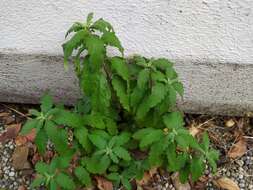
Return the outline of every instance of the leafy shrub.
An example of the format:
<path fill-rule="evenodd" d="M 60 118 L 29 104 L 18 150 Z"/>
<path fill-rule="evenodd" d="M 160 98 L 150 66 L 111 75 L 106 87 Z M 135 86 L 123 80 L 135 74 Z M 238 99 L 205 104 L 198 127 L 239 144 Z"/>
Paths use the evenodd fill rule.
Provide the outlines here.
<path fill-rule="evenodd" d="M 175 107 L 177 94 L 183 97 L 183 85 L 179 80 L 176 72 L 173 67 L 173 63 L 164 58 L 150 59 L 140 56 L 135 56 L 129 60 L 124 59 L 124 50 L 110 23 L 102 19 L 92 22 L 93 15 L 89 13 L 86 23 L 75 23 L 69 30 L 65 36 L 74 33 L 70 39 L 63 45 L 65 66 L 67 69 L 69 57 L 73 56 L 74 67 L 83 96 L 77 103 L 73 110 L 68 110 L 61 106 L 54 105 L 50 96 L 46 94 L 41 100 L 41 111 L 34 110 L 30 111 L 34 118 L 26 122 L 21 133 L 27 134 L 32 128 L 36 128 L 36 138 L 35 142 L 41 155 L 45 152 L 48 141 L 54 144 L 57 155 L 49 164 L 38 162 L 35 168 L 38 175 L 32 184 L 33 188 L 44 184 L 51 190 L 56 190 L 58 186 L 64 189 L 76 189 L 82 186 L 92 186 L 92 176 L 101 175 L 113 182 L 116 187 L 122 185 L 127 189 L 131 189 L 130 181 L 134 179 L 141 179 L 145 171 L 155 167 L 160 167 L 170 172 L 179 172 L 181 181 L 185 182 L 191 178 L 194 182 L 201 176 L 208 162 L 215 172 L 218 153 L 214 150 L 209 148 L 209 139 L 206 133 L 200 143 L 184 127 L 183 115 Z M 108 56 L 107 49 L 110 45 L 119 51 L 119 56 Z M 69 170 L 73 156 L 78 157 L 76 167 Z M 146 155 L 139 159 L 133 152 L 140 151 Z M 73 134 L 73 141 L 67 141 L 71 134 Z"/>

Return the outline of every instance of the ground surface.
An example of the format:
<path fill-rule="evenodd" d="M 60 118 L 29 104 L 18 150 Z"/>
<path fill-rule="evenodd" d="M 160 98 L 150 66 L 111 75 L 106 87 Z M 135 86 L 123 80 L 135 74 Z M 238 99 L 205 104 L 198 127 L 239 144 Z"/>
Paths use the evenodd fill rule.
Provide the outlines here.
<path fill-rule="evenodd" d="M 247 117 L 223 117 L 215 116 L 193 115 L 186 115 L 185 122 L 191 133 L 198 138 L 204 131 L 208 131 L 212 144 L 212 146 L 220 151 L 220 158 L 218 164 L 218 170 L 215 174 L 211 174 L 208 169 L 198 182 L 194 184 L 190 183 L 183 185 L 178 183 L 176 174 L 170 174 L 160 170 L 151 171 L 145 175 L 144 179 L 138 182 L 138 190 L 163 190 L 170 189 L 187 190 L 191 189 L 200 190 L 217 190 L 222 189 L 235 190 L 239 189 L 244 190 L 253 190 L 253 122 L 252 115 L 249 114 Z M 36 148 L 33 144 L 34 135 L 32 133 L 24 138 L 18 135 L 21 125 L 27 118 L 27 110 L 29 106 L 20 105 L 0 104 L 0 190 L 26 190 L 34 176 L 34 172 L 33 167 L 36 161 L 40 159 L 36 152 Z M 53 151 L 48 151 L 44 157 L 45 160 L 50 160 L 53 155 Z M 100 190 L 109 190 L 104 188 L 100 186 Z"/>

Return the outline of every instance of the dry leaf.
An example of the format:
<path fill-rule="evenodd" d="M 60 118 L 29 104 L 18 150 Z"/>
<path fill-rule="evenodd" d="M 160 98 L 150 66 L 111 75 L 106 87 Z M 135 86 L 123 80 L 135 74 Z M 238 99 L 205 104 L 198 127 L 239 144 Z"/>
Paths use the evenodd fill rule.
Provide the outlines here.
<path fill-rule="evenodd" d="M 218 179 L 214 181 L 213 181 L 216 186 L 223 189 L 230 190 L 240 190 L 240 189 L 236 183 L 232 180 L 228 178 L 224 177 Z"/>
<path fill-rule="evenodd" d="M 191 126 L 189 129 L 189 133 L 194 137 L 198 134 L 200 133 L 200 129 L 194 126 Z"/>
<path fill-rule="evenodd" d="M 157 173 L 157 168 L 155 167 L 146 172 L 144 172 L 143 178 L 140 180 L 136 180 L 137 185 L 140 186 L 146 185 L 154 175 L 155 174 Z"/>
<path fill-rule="evenodd" d="M 34 127 L 29 133 L 24 136 L 27 138 L 27 141 L 34 142 L 36 135 L 36 130 Z"/>
<path fill-rule="evenodd" d="M 232 119 L 230 119 L 226 121 L 225 124 L 226 127 L 233 127 L 235 125 L 235 121 Z"/>
<path fill-rule="evenodd" d="M 187 182 L 184 184 L 181 183 L 179 177 L 179 173 L 177 172 L 175 173 L 174 173 L 171 177 L 173 184 L 176 190 L 191 190 L 191 187 L 189 183 Z"/>
<path fill-rule="evenodd" d="M 97 186 L 99 190 L 113 190 L 113 186 L 112 182 L 109 181 L 103 177 L 99 176 L 94 176 L 94 177 L 97 182 Z"/>
<path fill-rule="evenodd" d="M 242 156 L 246 153 L 247 149 L 247 145 L 246 141 L 244 137 L 241 137 L 237 143 L 232 146 L 228 152 L 228 157 L 233 158 L 231 159 L 237 158 Z"/>
<path fill-rule="evenodd" d="M 28 139 L 24 136 L 17 136 L 15 140 L 15 144 L 18 146 L 20 146 L 26 144 L 27 140 Z"/>
<path fill-rule="evenodd" d="M 0 134 L 0 142 L 2 142 L 2 143 L 7 141 L 8 140 L 15 138 L 18 134 L 20 130 L 21 126 L 21 124 L 11 124 L 13 125 L 9 125 L 6 127 L 6 131 L 4 133 Z"/>
<path fill-rule="evenodd" d="M 27 146 L 17 146 L 14 151 L 12 157 L 12 164 L 15 169 L 19 170 L 23 169 L 27 169 L 27 161 L 28 153 L 29 151 Z"/>

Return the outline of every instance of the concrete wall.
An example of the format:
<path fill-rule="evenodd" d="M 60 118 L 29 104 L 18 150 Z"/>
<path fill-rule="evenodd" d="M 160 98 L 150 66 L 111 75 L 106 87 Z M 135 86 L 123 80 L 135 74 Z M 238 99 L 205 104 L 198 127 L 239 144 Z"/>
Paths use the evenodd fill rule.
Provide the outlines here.
<path fill-rule="evenodd" d="M 112 23 L 126 50 L 126 56 L 136 53 L 151 57 L 168 57 L 177 63 L 177 69 L 186 87 L 186 94 L 184 99 L 180 104 L 184 110 L 194 112 L 205 112 L 242 114 L 244 112 L 253 110 L 253 0 L 247 0 L 122 0 L 40 0 L 0 0 L 0 7 L 0 101 L 36 102 L 41 93 L 46 89 L 50 88 L 57 97 L 62 97 L 68 101 L 72 101 L 78 94 L 78 89 L 71 84 L 76 83 L 71 73 L 65 73 L 61 67 L 62 62 L 61 58 L 62 54 L 61 44 L 64 40 L 64 34 L 73 21 L 83 21 L 89 12 L 94 12 L 96 18 L 103 17 Z"/>

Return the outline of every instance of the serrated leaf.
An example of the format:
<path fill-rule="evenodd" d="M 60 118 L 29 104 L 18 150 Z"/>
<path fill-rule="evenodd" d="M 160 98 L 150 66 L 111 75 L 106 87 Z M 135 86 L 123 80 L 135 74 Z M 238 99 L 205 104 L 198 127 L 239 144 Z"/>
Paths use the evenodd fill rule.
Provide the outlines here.
<path fill-rule="evenodd" d="M 116 181 L 120 180 L 120 175 L 117 173 L 111 173 L 106 176 L 107 178 L 108 179 L 112 181 Z"/>
<path fill-rule="evenodd" d="M 88 115 L 84 116 L 85 123 L 90 126 L 98 129 L 105 129 L 106 127 L 105 123 L 104 122 L 105 117 L 100 113 L 98 112 L 94 112 Z"/>
<path fill-rule="evenodd" d="M 131 190 L 132 189 L 131 182 L 130 184 L 129 179 L 125 178 L 123 178 L 122 181 L 123 186 L 127 189 L 125 190 Z"/>
<path fill-rule="evenodd" d="M 209 149 L 210 142 L 207 132 L 205 132 L 203 136 L 203 147 L 205 152 L 207 152 Z"/>
<path fill-rule="evenodd" d="M 197 181 L 199 178 L 200 177 L 201 177 L 205 168 L 203 163 L 203 159 L 201 156 L 200 158 L 194 157 L 191 162 L 190 168 L 191 174 L 191 175 L 193 182 Z"/>
<path fill-rule="evenodd" d="M 82 43 L 86 38 L 88 36 L 88 32 L 84 30 L 80 30 L 76 32 L 76 33 L 72 38 L 62 45 L 64 53 L 64 63 L 66 69 L 67 67 L 68 59 L 72 54 L 74 49 L 77 49 Z"/>
<path fill-rule="evenodd" d="M 143 101 L 139 106 L 137 110 L 137 115 L 136 113 L 137 118 L 141 119 L 141 118 L 145 117 L 149 110 L 158 104 L 164 99 L 166 94 L 166 90 L 165 86 L 161 83 L 156 83 L 153 87 L 150 96 L 149 96 L 145 99 Z"/>
<path fill-rule="evenodd" d="M 130 161 L 131 159 L 131 157 L 128 151 L 125 149 L 119 146 L 118 146 L 114 148 L 113 147 L 113 152 L 120 158 L 126 161 Z"/>
<path fill-rule="evenodd" d="M 63 125 L 76 128 L 80 127 L 84 125 L 84 120 L 82 116 L 76 113 L 71 112 L 66 110 L 61 109 L 57 109 L 55 114 L 53 116 L 53 121 L 60 125 Z"/>
<path fill-rule="evenodd" d="M 41 186 L 46 180 L 44 177 L 38 177 L 34 179 L 31 184 L 30 187 L 33 188 Z"/>
<path fill-rule="evenodd" d="M 40 130 L 36 135 L 35 139 L 35 143 L 38 149 L 39 153 L 43 154 L 45 152 L 48 139 L 47 135 L 44 130 Z"/>
<path fill-rule="evenodd" d="M 32 129 L 37 127 L 39 121 L 36 119 L 28 119 L 24 125 L 23 126 L 20 133 L 21 135 L 25 135 L 29 133 L 29 131 L 30 133 Z"/>
<path fill-rule="evenodd" d="M 167 128 L 172 129 L 178 129 L 182 127 L 183 127 L 184 123 L 184 121 L 181 113 L 179 112 L 170 112 L 172 113 L 165 114 L 163 117 L 163 121 Z"/>
<path fill-rule="evenodd" d="M 114 57 L 110 59 L 111 65 L 112 70 L 116 72 L 120 77 L 126 81 L 130 80 L 129 79 L 129 73 L 128 69 L 127 64 L 124 59 L 123 59 L 119 57 Z"/>
<path fill-rule="evenodd" d="M 107 131 L 110 133 L 108 134 L 115 135 L 119 132 L 118 131 L 116 122 L 112 119 L 107 117 L 106 119 L 105 117 L 105 122 L 107 130 Z"/>
<path fill-rule="evenodd" d="M 57 151 L 58 152 L 62 154 L 66 152 L 66 147 L 68 147 L 67 143 L 68 139 L 68 135 L 66 131 L 64 129 L 60 128 L 59 128 L 51 121 L 47 121 L 45 125 L 45 129 L 46 133 L 49 138 L 53 143 L 54 144 Z"/>
<path fill-rule="evenodd" d="M 186 166 L 179 171 L 179 178 L 181 182 L 182 183 L 186 183 L 186 182 L 188 179 L 190 172 L 190 167 L 188 163 Z"/>
<path fill-rule="evenodd" d="M 138 75 L 137 82 L 137 86 L 141 89 L 147 88 L 145 87 L 147 86 L 150 76 L 150 71 L 147 67 L 146 69 L 141 70 L 139 74 Z"/>
<path fill-rule="evenodd" d="M 110 23 L 106 21 L 101 18 L 99 20 L 95 21 L 93 25 L 90 27 L 96 29 L 104 33 L 105 32 L 109 32 L 113 31 L 113 28 Z"/>
<path fill-rule="evenodd" d="M 176 91 L 177 91 L 180 96 L 183 96 L 184 92 L 184 88 L 182 83 L 180 82 L 175 82 L 173 83 L 172 84 L 172 85 Z"/>
<path fill-rule="evenodd" d="M 89 35 L 86 40 L 86 44 L 88 51 L 89 57 L 89 61 L 91 64 L 91 66 L 95 72 L 96 71 L 99 69 L 103 62 L 105 54 L 105 49 L 103 41 L 98 37 L 94 35 Z"/>
<path fill-rule="evenodd" d="M 53 101 L 52 96 L 48 95 L 50 94 L 47 94 L 43 95 L 43 96 L 41 100 L 41 107 L 40 105 L 42 112 L 43 112 L 45 113 L 49 111 L 53 106 Z"/>
<path fill-rule="evenodd" d="M 146 67 L 147 65 L 147 63 L 144 57 L 137 55 L 136 54 L 133 58 L 135 64 L 139 66 Z"/>
<path fill-rule="evenodd" d="M 78 22 L 75 22 L 69 29 L 65 35 L 65 38 L 67 38 L 67 37 L 70 33 L 79 31 L 79 30 L 83 29 L 83 27 L 82 23 Z"/>
<path fill-rule="evenodd" d="M 128 112 L 130 108 L 129 105 L 129 97 L 127 93 L 126 85 L 123 80 L 118 77 L 114 76 L 112 80 L 112 84 L 115 91 L 116 91 L 117 97 L 118 97 L 121 104 L 123 108 L 127 110 Z"/>
<path fill-rule="evenodd" d="M 76 168 L 75 168 L 74 172 L 77 177 L 82 183 L 84 185 L 87 187 L 91 186 L 92 182 L 91 183 L 91 178 L 89 174 L 86 169 L 80 166 Z"/>
<path fill-rule="evenodd" d="M 146 135 L 141 139 L 140 143 L 140 147 L 141 149 L 147 146 L 152 144 L 153 143 L 158 141 L 163 137 L 163 133 L 162 130 L 156 129 L 158 130 L 154 130 L 153 132 Z"/>
<path fill-rule="evenodd" d="M 89 26 L 92 21 L 94 15 L 91 11 L 91 13 L 89 13 L 86 20 L 86 24 Z"/>
<path fill-rule="evenodd" d="M 90 152 L 92 147 L 92 146 L 89 140 L 88 135 L 88 130 L 84 127 L 78 127 L 80 128 L 75 128 L 74 131 L 74 135 L 77 139 L 78 141 L 87 152 Z"/>
<path fill-rule="evenodd" d="M 145 90 L 144 89 L 140 89 L 137 87 L 136 86 L 133 90 L 133 91 L 130 96 L 130 105 L 135 108 L 137 107 L 143 98 L 145 94 Z"/>
<path fill-rule="evenodd" d="M 36 163 L 35 168 L 36 171 L 41 174 L 44 174 L 49 172 L 49 165 L 48 165 L 43 162 L 40 162 L 40 161 Z"/>
<path fill-rule="evenodd" d="M 175 70 L 173 69 L 175 68 L 169 67 L 166 69 L 166 76 L 170 79 L 172 80 L 177 78 L 178 76 Z"/>
<path fill-rule="evenodd" d="M 207 157 L 208 162 L 212 168 L 212 171 L 215 172 L 216 172 L 217 168 L 217 164 L 216 163 L 219 157 L 219 155 L 218 151 L 212 149 L 211 151 L 207 153 L 206 157 Z"/>
<path fill-rule="evenodd" d="M 174 64 L 167 59 L 163 58 L 158 58 L 160 59 L 153 60 L 152 63 L 155 67 L 164 71 L 166 71 L 167 68 L 171 68 L 173 65 Z"/>
<path fill-rule="evenodd" d="M 55 179 L 58 185 L 63 188 L 69 190 L 74 190 L 75 188 L 75 184 L 72 178 L 66 174 L 62 173 L 59 173 L 56 177 Z"/>
<path fill-rule="evenodd" d="M 101 155 L 94 155 L 90 158 L 87 158 L 85 162 L 86 163 L 86 167 L 89 172 L 95 174 L 102 174 L 106 171 L 109 166 L 111 162 L 111 161 L 108 155 L 103 155 L 101 158 Z"/>
<path fill-rule="evenodd" d="M 161 155 L 163 154 L 164 150 L 164 142 L 161 140 L 151 146 L 149 153 L 149 157 L 148 158 L 150 165 L 155 166 L 160 166 L 162 163 Z"/>
<path fill-rule="evenodd" d="M 98 135 L 94 134 L 89 134 L 88 136 L 90 140 L 94 145 L 100 149 L 104 149 L 106 147 L 107 143 L 105 139 Z"/>
<path fill-rule="evenodd" d="M 119 160 L 117 156 L 116 156 L 112 151 L 109 155 L 112 161 L 117 164 L 118 162 L 119 164 Z"/>
<path fill-rule="evenodd" d="M 51 179 L 50 182 L 50 190 L 57 190 L 57 184 L 55 180 L 56 179 Z"/>
<path fill-rule="evenodd" d="M 115 32 L 109 32 L 105 31 L 102 36 L 102 41 L 103 39 L 104 43 L 114 47 L 118 48 L 118 49 L 122 54 L 123 56 L 124 48 L 122 46 L 120 41 L 116 35 Z"/>
<path fill-rule="evenodd" d="M 151 128 L 142 128 L 144 129 L 140 129 L 134 133 L 132 137 L 137 140 L 141 140 L 145 136 L 153 132 L 155 129 Z"/>

